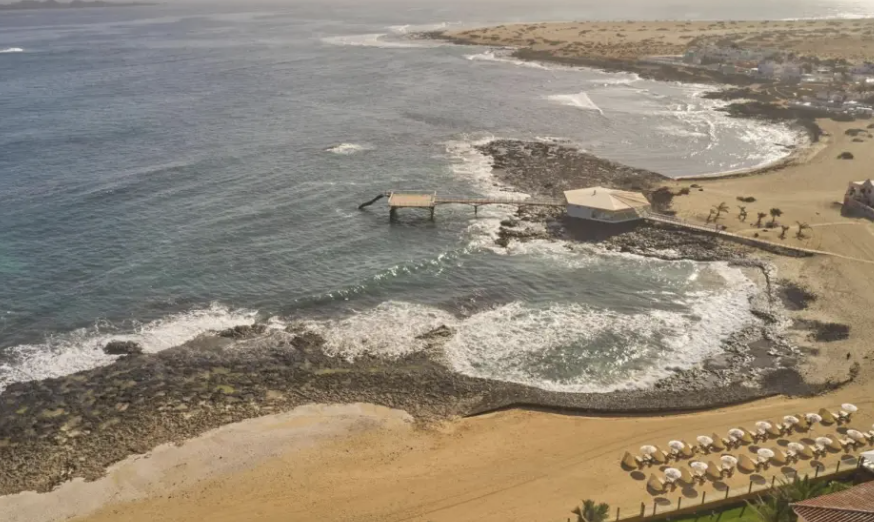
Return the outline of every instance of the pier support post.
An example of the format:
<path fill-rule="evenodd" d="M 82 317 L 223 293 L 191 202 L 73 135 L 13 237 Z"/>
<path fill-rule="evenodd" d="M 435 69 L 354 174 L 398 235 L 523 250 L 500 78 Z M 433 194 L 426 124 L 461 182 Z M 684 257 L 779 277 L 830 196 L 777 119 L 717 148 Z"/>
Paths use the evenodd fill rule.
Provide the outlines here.
<path fill-rule="evenodd" d="M 435 207 L 430 207 L 430 220 L 433 221 L 434 221 L 434 217 Z"/>
<path fill-rule="evenodd" d="M 478 214 L 478 205 L 474 205 L 475 215 L 476 217 Z"/>
<path fill-rule="evenodd" d="M 394 221 L 396 219 L 397 213 L 397 208 L 395 207 L 390 207 L 390 221 Z"/>

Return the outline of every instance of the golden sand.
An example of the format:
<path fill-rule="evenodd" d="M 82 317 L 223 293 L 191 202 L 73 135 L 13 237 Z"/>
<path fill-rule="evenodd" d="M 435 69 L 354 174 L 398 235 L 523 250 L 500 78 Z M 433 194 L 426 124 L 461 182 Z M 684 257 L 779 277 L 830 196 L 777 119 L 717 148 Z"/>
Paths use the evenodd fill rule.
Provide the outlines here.
<path fill-rule="evenodd" d="M 635 59 L 647 56 L 673 55 L 682 54 L 690 44 L 731 40 L 745 47 L 776 49 L 828 58 L 842 58 L 850 60 L 871 60 L 874 56 L 874 19 L 851 20 L 743 21 L 678 21 L 578 22 L 517 24 L 450 32 L 446 35 L 475 44 L 526 48 L 538 51 L 547 51 L 556 56 L 619 59 Z"/>

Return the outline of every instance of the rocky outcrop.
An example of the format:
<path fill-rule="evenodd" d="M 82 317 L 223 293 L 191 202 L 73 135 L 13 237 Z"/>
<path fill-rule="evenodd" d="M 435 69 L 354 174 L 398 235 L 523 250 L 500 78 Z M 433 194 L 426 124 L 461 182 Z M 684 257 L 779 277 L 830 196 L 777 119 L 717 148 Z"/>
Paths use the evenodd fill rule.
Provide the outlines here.
<path fill-rule="evenodd" d="M 571 147 L 558 144 L 505 139 L 493 141 L 477 147 L 478 151 L 491 157 L 493 162 L 493 173 L 500 184 L 509 185 L 520 191 L 527 193 L 562 198 L 564 191 L 594 186 L 641 191 L 648 191 L 669 179 L 659 174 L 648 170 L 631 167 L 600 158 Z"/>
<path fill-rule="evenodd" d="M 130 355 L 139 355 L 143 353 L 143 349 L 138 343 L 131 341 L 127 341 L 113 340 L 106 344 L 103 349 L 104 353 L 111 355 L 121 355 L 125 356 Z"/>
<path fill-rule="evenodd" d="M 266 325 L 260 324 L 255 324 L 253 325 L 241 325 L 226 329 L 217 333 L 219 337 L 234 339 L 241 339 L 262 334 L 267 330 Z"/>

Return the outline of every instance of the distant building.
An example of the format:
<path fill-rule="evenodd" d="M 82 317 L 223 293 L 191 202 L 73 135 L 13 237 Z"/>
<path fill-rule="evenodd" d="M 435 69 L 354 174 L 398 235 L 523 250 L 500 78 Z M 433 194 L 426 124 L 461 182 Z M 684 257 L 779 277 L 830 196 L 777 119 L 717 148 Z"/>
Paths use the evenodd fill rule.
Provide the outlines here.
<path fill-rule="evenodd" d="M 874 482 L 867 482 L 849 489 L 791 504 L 792 509 L 798 516 L 799 522 L 874 522 Z"/>
<path fill-rule="evenodd" d="M 850 200 L 863 204 L 869 207 L 874 207 L 874 184 L 870 178 L 869 180 L 850 182 L 845 197 L 845 201 Z"/>
<path fill-rule="evenodd" d="M 592 187 L 564 192 L 567 203 L 567 216 L 575 218 L 610 223 L 616 223 L 627 222 L 641 219 L 643 214 L 650 209 L 650 203 L 643 194 L 600 187 Z"/>

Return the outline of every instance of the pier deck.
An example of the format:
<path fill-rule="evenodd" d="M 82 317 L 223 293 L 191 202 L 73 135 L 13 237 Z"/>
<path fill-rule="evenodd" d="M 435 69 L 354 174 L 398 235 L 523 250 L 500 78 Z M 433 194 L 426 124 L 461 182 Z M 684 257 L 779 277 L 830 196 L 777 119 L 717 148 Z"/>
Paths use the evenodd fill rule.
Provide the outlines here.
<path fill-rule="evenodd" d="M 473 206 L 476 214 L 480 206 L 491 205 L 538 206 L 558 207 L 563 208 L 566 204 L 565 200 L 537 198 L 508 197 L 469 197 L 451 196 L 439 197 L 435 191 L 388 191 L 359 206 L 362 209 L 374 203 L 383 197 L 387 198 L 391 217 L 394 218 L 398 208 L 419 208 L 428 209 L 433 220 L 434 214 L 434 209 L 440 205 L 460 204 Z"/>

